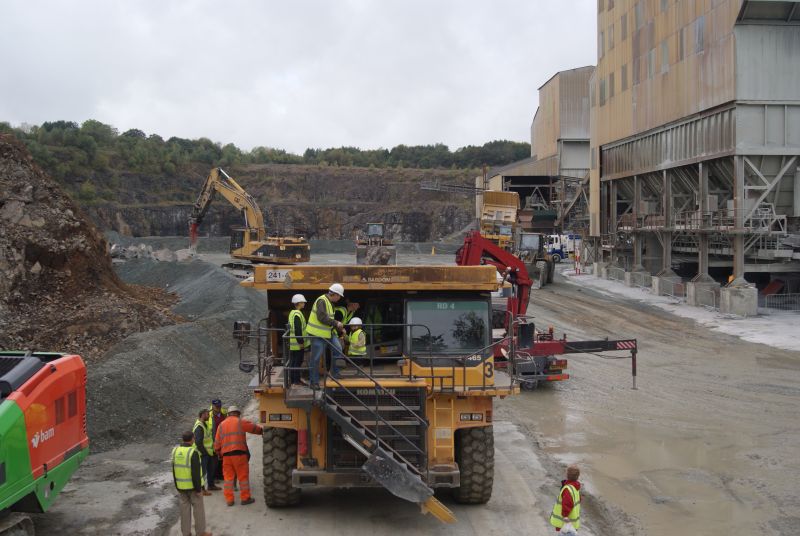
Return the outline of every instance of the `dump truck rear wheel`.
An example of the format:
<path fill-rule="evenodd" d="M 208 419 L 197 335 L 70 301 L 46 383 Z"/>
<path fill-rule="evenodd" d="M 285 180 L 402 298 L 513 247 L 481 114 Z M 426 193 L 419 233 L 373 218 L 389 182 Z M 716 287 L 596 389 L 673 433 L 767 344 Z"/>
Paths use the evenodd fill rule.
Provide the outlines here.
<path fill-rule="evenodd" d="M 465 429 L 457 431 L 456 440 L 456 458 L 460 471 L 460 487 L 454 490 L 454 497 L 457 502 L 464 504 L 483 504 L 489 501 L 492 494 L 494 474 L 494 451 L 493 426 L 486 427 Z"/>
<path fill-rule="evenodd" d="M 265 428 L 263 434 L 263 481 L 265 502 L 268 507 L 279 507 L 297 505 L 300 499 L 300 489 L 292 487 L 292 471 L 296 468 L 297 452 L 297 434 L 295 430 L 279 428 Z"/>

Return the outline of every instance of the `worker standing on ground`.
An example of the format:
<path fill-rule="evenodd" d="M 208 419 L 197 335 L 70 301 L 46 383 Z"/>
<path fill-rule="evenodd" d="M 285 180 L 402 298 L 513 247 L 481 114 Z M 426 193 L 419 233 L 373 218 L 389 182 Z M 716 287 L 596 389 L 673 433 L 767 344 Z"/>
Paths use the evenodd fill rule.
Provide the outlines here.
<path fill-rule="evenodd" d="M 203 497 L 203 479 L 200 454 L 194 444 L 194 435 L 190 430 L 182 434 L 182 444 L 174 448 L 172 452 L 172 468 L 175 485 L 179 495 L 181 523 L 181 532 L 183 536 L 191 536 L 191 526 L 192 514 L 194 514 L 195 532 L 201 536 L 211 536 L 211 534 L 205 531 L 206 526 Z"/>
<path fill-rule="evenodd" d="M 215 440 L 215 450 L 221 453 L 223 461 L 223 492 L 228 506 L 233 506 L 235 501 L 234 488 L 234 481 L 238 479 L 240 490 L 241 505 L 253 504 L 254 500 L 251 496 L 249 478 L 249 462 L 250 454 L 246 440 L 246 433 L 262 435 L 263 429 L 250 421 L 240 417 L 240 409 L 236 406 L 229 406 L 228 411 L 228 416 L 219 426 Z"/>
<path fill-rule="evenodd" d="M 367 354 L 366 335 L 362 327 L 362 322 L 360 318 L 355 317 L 350 320 L 348 325 L 350 332 L 348 339 L 349 344 L 348 349 L 348 356 L 361 359 L 366 358 Z"/>
<path fill-rule="evenodd" d="M 216 437 L 216 433 L 219 425 L 227 416 L 227 411 L 222 408 L 222 401 L 219 399 L 213 399 L 209 408 L 210 414 L 207 423 L 209 424 L 208 428 L 211 432 L 212 439 Z M 209 472 L 212 476 L 210 478 L 210 482 L 216 489 L 216 483 L 222 479 L 222 460 L 219 452 L 215 452 L 215 455 L 210 462 Z"/>
<path fill-rule="evenodd" d="M 561 481 L 561 488 L 550 518 L 550 524 L 555 527 L 557 532 L 561 532 L 565 534 L 575 533 L 580 527 L 581 494 L 580 491 L 581 486 L 578 480 L 580 475 L 580 469 L 575 465 L 567 466 L 566 479 Z"/>
<path fill-rule="evenodd" d="M 203 478 L 206 484 L 206 490 L 203 491 L 203 495 L 211 495 L 210 490 L 219 488 L 213 485 L 213 476 L 211 473 L 211 466 L 214 455 L 213 445 L 214 441 L 211 430 L 208 426 L 209 416 L 209 409 L 201 409 L 198 414 L 198 418 L 195 422 L 193 429 L 195 447 L 201 455 L 201 463 Z"/>
<path fill-rule="evenodd" d="M 306 306 L 306 298 L 301 294 L 295 294 L 292 298 L 292 303 L 294 308 L 289 314 L 289 330 L 290 334 L 289 347 L 290 352 L 289 367 L 289 385 L 296 385 L 300 384 L 301 376 L 301 367 L 306 349 L 310 348 L 311 344 L 310 339 L 300 337 L 307 337 L 306 320 L 301 310 Z"/>
<path fill-rule="evenodd" d="M 338 378 L 339 372 L 336 359 L 342 356 L 341 342 L 338 337 L 332 336 L 332 329 L 343 335 L 344 331 L 343 324 L 334 318 L 334 304 L 344 297 L 344 287 L 338 283 L 333 283 L 327 292 L 316 299 L 311 310 L 307 326 L 307 332 L 311 339 L 311 358 L 309 364 L 310 383 L 313 389 L 319 389 L 319 367 L 322 356 L 329 344 L 333 347 L 333 356 L 331 363 L 330 372 L 334 378 Z"/>

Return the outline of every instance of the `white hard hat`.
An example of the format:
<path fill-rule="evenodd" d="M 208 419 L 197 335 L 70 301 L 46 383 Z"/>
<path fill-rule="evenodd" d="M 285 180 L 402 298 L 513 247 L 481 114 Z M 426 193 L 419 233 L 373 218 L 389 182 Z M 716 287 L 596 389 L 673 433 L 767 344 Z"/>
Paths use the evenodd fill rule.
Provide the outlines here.
<path fill-rule="evenodd" d="M 362 325 L 362 320 L 358 317 L 353 317 L 348 324 L 349 325 L 354 326 L 358 326 Z"/>
<path fill-rule="evenodd" d="M 228 407 L 228 413 L 240 412 L 240 409 L 237 407 L 239 406 L 232 405 Z"/>
<path fill-rule="evenodd" d="M 340 296 L 344 297 L 344 288 L 341 284 L 337 283 L 333 283 L 329 288 L 329 291 L 339 295 Z"/>
<path fill-rule="evenodd" d="M 302 303 L 307 303 L 307 301 L 303 295 L 301 294 L 295 294 L 292 298 L 292 300 L 291 300 L 293 304 Z"/>

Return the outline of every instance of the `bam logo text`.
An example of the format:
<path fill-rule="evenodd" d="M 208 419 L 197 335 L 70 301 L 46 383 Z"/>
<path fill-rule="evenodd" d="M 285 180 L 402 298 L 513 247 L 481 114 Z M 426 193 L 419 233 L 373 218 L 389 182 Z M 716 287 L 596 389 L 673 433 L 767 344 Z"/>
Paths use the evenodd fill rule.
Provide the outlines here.
<path fill-rule="evenodd" d="M 54 427 L 46 430 L 36 432 L 36 434 L 32 437 L 31 441 L 33 448 L 38 448 L 39 444 L 44 442 L 50 439 L 54 436 L 55 432 Z"/>

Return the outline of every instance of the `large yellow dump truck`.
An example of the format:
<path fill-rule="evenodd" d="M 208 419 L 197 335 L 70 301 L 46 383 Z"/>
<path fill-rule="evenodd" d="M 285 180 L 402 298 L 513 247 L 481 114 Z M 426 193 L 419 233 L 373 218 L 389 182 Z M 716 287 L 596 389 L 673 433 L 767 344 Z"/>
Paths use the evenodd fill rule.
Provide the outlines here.
<path fill-rule="evenodd" d="M 492 494 L 494 463 L 493 430 L 493 399 L 520 392 L 508 373 L 495 370 L 491 329 L 491 292 L 498 289 L 494 266 L 447 267 L 443 266 L 257 266 L 253 278 L 241 284 L 267 292 L 269 315 L 256 326 L 238 322 L 233 335 L 243 344 L 257 338 L 257 361 L 248 363 L 258 371 L 251 384 L 257 399 L 264 432 L 264 494 L 268 507 L 295 505 L 300 501 L 302 488 L 382 486 L 397 496 L 415 503 L 445 522 L 454 521 L 453 514 L 433 497 L 434 488 L 453 488 L 457 502 L 478 504 L 487 502 Z M 325 373 L 319 390 L 288 385 L 288 337 L 286 330 L 293 294 L 302 293 L 308 300 L 307 313 L 315 299 L 334 283 L 343 283 L 347 301 L 360 304 L 356 315 L 362 319 L 367 337 L 367 356 L 359 358 L 346 357 L 339 362 L 342 371 L 339 379 Z"/>

